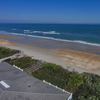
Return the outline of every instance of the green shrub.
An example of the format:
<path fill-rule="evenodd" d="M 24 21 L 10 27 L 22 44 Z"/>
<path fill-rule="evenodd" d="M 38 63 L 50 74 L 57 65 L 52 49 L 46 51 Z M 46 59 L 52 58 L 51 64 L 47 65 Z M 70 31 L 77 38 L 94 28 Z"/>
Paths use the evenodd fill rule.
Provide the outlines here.
<path fill-rule="evenodd" d="M 19 58 L 8 61 L 8 63 L 13 64 L 11 65 L 15 65 L 23 69 L 24 69 L 31 66 L 36 63 L 37 63 L 37 60 L 30 59 L 32 58 L 30 57 L 21 57 L 23 58 Z"/>

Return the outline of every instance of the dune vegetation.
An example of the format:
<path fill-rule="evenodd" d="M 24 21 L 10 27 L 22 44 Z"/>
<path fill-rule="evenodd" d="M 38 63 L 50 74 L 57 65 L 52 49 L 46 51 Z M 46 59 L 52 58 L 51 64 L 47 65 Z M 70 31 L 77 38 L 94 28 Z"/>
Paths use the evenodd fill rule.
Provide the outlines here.
<path fill-rule="evenodd" d="M 18 50 L 13 50 L 8 48 L 2 47 L 0 47 L 0 59 L 6 57 L 7 57 L 19 52 Z"/>

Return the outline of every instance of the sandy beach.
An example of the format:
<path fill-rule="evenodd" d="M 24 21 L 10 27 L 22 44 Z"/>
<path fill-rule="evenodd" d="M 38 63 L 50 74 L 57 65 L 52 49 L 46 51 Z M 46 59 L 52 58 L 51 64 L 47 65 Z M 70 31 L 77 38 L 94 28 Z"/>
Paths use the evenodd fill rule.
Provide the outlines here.
<path fill-rule="evenodd" d="M 10 35 L 4 34 L 0 34 L 0 46 L 8 47 L 10 48 L 17 49 L 22 51 L 27 55 L 35 58 L 36 59 L 37 59 L 53 63 L 60 65 L 64 68 L 72 71 L 75 70 L 73 71 L 83 72 L 87 72 L 96 74 L 100 75 L 100 47 L 98 46 L 92 46 L 83 44 L 75 43 L 65 42 L 57 41 L 53 41 L 46 39 L 35 38 L 22 36 Z"/>

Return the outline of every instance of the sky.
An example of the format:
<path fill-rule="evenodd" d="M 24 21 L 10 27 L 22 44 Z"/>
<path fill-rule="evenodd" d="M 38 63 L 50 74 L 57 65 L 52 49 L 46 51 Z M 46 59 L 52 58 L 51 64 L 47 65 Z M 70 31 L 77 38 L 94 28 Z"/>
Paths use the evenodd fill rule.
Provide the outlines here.
<path fill-rule="evenodd" d="M 92 23 L 100 24 L 100 0 L 0 0 L 0 23 L 83 23 L 87 24 Z"/>

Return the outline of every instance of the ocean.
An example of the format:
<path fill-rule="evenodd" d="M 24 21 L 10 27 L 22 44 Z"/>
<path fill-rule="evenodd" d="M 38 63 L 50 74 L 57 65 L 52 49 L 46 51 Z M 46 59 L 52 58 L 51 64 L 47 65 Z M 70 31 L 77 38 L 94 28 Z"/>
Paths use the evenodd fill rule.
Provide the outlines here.
<path fill-rule="evenodd" d="M 99 45 L 100 47 L 100 25 L 96 25 L 90 24 L 92 25 L 86 24 L 0 24 L 0 33 L 9 34 L 21 35 L 26 36 L 41 38 L 46 38 L 48 39 L 62 41 L 77 42 L 85 44 L 95 45 Z"/>

